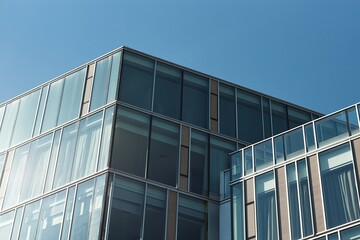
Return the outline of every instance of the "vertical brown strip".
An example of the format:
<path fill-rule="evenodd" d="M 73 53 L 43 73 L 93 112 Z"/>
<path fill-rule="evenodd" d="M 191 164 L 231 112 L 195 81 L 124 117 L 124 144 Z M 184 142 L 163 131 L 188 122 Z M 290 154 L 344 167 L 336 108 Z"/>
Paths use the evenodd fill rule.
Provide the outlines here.
<path fill-rule="evenodd" d="M 184 126 L 183 124 L 182 129 L 182 135 L 181 144 L 184 146 L 189 147 L 189 136 L 190 128 L 188 126 Z"/>
<path fill-rule="evenodd" d="M 356 172 L 358 181 L 358 185 L 360 184 L 359 180 L 360 174 L 360 138 L 353 140 L 352 143 L 353 152 L 355 165 L 356 169 Z"/>
<path fill-rule="evenodd" d="M 255 218 L 254 203 L 253 203 L 246 205 L 246 228 L 247 238 L 251 238 L 255 237 Z"/>
<path fill-rule="evenodd" d="M 278 207 L 278 211 L 280 219 L 279 223 L 279 229 L 283 240 L 284 239 L 290 239 L 289 225 L 288 210 L 287 197 L 286 186 L 285 169 L 286 168 L 282 167 L 276 170 L 277 178 L 277 187 L 278 201 L 279 205 Z"/>
<path fill-rule="evenodd" d="M 189 158 L 190 132 L 190 128 L 186 126 L 182 126 L 181 141 L 180 163 L 180 181 L 179 185 L 180 189 L 187 191 L 188 189 L 188 174 Z"/>
<path fill-rule="evenodd" d="M 315 233 L 320 232 L 325 230 L 324 220 L 323 205 L 321 196 L 320 175 L 320 171 L 318 167 L 318 159 L 317 155 L 314 155 L 309 157 L 309 162 L 308 160 L 310 172 L 310 184 L 312 187 L 313 205 L 314 213 L 314 217 Z"/>
<path fill-rule="evenodd" d="M 169 191 L 168 198 L 168 208 L 167 215 L 168 213 L 167 220 L 167 235 L 166 239 L 169 240 L 175 240 L 176 238 L 176 225 L 177 205 L 177 193 L 172 191 Z"/>
<path fill-rule="evenodd" d="M 211 81 L 211 85 L 210 104 L 210 130 L 217 133 L 218 131 L 218 81 L 212 79 Z"/>
<path fill-rule="evenodd" d="M 82 107 L 81 112 L 81 117 L 89 112 L 90 99 L 93 85 L 94 70 L 95 68 L 95 63 L 94 63 L 90 65 L 89 65 L 87 70 L 87 74 L 85 84 L 85 89 L 83 99 Z"/>
<path fill-rule="evenodd" d="M 218 81 L 213 79 L 211 79 L 211 94 L 219 95 L 218 94 Z"/>
<path fill-rule="evenodd" d="M 248 204 L 254 202 L 254 179 L 252 178 L 250 179 L 245 181 L 246 199 L 246 204 Z"/>

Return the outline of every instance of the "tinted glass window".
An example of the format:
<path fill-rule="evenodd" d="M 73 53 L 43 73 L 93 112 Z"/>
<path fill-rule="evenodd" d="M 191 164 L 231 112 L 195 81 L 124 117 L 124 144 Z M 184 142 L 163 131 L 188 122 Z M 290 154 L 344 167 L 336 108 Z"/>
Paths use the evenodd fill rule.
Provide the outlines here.
<path fill-rule="evenodd" d="M 1 221 L 0 230 L 0 236 L 5 239 L 9 239 L 11 234 L 12 226 L 14 219 L 14 215 L 15 211 L 10 211 L 12 212 L 9 212 L 0 216 L 0 223 Z"/>
<path fill-rule="evenodd" d="M 256 170 L 258 170 L 271 166 L 273 163 L 272 144 L 271 139 L 261 143 L 254 146 L 254 152 L 255 166 Z"/>
<path fill-rule="evenodd" d="M 112 107 L 105 110 L 104 122 L 103 125 L 101 141 L 100 153 L 99 157 L 98 170 L 101 170 L 108 166 L 109 159 L 111 148 L 110 150 L 112 140 L 112 136 L 113 122 L 115 107 Z"/>
<path fill-rule="evenodd" d="M 299 126 L 307 122 L 311 121 L 311 114 L 302 110 L 291 107 L 288 107 L 288 113 L 289 125 L 289 129 Z"/>
<path fill-rule="evenodd" d="M 287 130 L 288 129 L 287 120 L 286 106 L 283 104 L 273 101 L 271 101 L 272 117 L 273 130 L 273 134 L 275 135 L 282 132 Z"/>
<path fill-rule="evenodd" d="M 153 118 L 152 122 L 151 135 L 150 150 L 148 168 L 148 178 L 153 180 L 173 186 L 176 186 L 178 164 L 179 160 L 179 126 L 176 124 L 170 122 L 155 118 Z"/>
<path fill-rule="evenodd" d="M 264 130 L 265 138 L 271 137 L 272 135 L 272 130 L 271 117 L 270 106 L 269 99 L 267 98 L 262 97 L 263 110 L 263 114 Z"/>
<path fill-rule="evenodd" d="M 250 143 L 254 143 L 262 139 L 263 139 L 263 130 L 262 119 L 261 104 L 261 100 L 260 96 L 238 89 L 237 96 L 237 103 L 238 125 L 238 138 L 242 140 L 246 141 Z M 267 115 L 268 122 L 270 120 Z"/>
<path fill-rule="evenodd" d="M 208 154 L 209 156 L 208 145 L 208 135 L 194 130 L 191 130 L 191 142 L 190 165 L 190 191 L 200 194 L 207 195 L 208 191 L 208 165 L 209 159 Z"/>
<path fill-rule="evenodd" d="M 156 70 L 155 90 L 154 101 L 154 111 L 173 118 L 180 119 L 181 101 L 181 84 L 182 74 L 181 70 L 161 63 L 157 63 Z"/>
<path fill-rule="evenodd" d="M 0 151 L 2 151 L 9 147 L 14 125 L 16 118 L 20 100 L 16 100 L 16 101 L 10 103 L 6 106 L 5 113 L 0 131 Z"/>
<path fill-rule="evenodd" d="M 44 87 L 43 86 L 41 93 L 41 97 L 39 105 L 37 112 L 35 125 L 34 128 L 33 136 L 35 136 L 39 134 L 40 132 L 41 123 L 44 112 L 46 99 L 48 94 L 49 85 L 48 85 Z"/>
<path fill-rule="evenodd" d="M 219 114 L 220 122 L 220 133 L 224 134 L 229 136 L 236 137 L 236 120 L 235 107 L 236 109 L 235 102 L 235 91 L 234 87 L 228 86 L 220 83 L 220 92 L 219 90 L 220 98 L 220 116 Z"/>
<path fill-rule="evenodd" d="M 209 80 L 200 76 L 184 72 L 183 93 L 183 103 L 182 116 L 183 120 L 190 123 L 204 128 L 208 128 L 209 114 Z"/>
<path fill-rule="evenodd" d="M 152 94 L 154 74 L 154 61 L 141 56 L 137 55 L 127 52 L 124 52 L 124 61 L 122 67 L 121 79 L 120 84 L 120 100 L 130 104 L 150 110 L 152 101 Z"/>
<path fill-rule="evenodd" d="M 145 163 L 147 158 L 147 154 L 149 134 L 149 128 L 150 120 L 149 116 L 126 108 L 119 107 L 117 113 L 115 131 L 114 141 L 113 145 L 111 167 L 123 171 L 143 177 L 145 176 Z"/>
<path fill-rule="evenodd" d="M 232 187 L 233 191 L 232 192 L 232 210 L 233 222 L 232 220 L 233 226 L 233 234 L 234 240 L 237 240 L 244 239 L 245 234 L 244 227 L 244 202 L 243 187 L 242 183 L 238 183 Z"/>

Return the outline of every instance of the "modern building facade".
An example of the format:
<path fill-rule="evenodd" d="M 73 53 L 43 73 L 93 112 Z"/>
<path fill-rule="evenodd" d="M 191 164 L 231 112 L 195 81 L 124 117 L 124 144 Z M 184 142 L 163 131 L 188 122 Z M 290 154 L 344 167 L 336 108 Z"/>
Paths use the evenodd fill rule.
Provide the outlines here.
<path fill-rule="evenodd" d="M 360 105 L 357 104 L 334 113 L 241 149 L 231 155 L 232 167 L 230 184 L 232 191 L 232 219 L 233 239 L 290 239 L 347 240 L 360 239 L 360 216 L 359 187 L 360 165 L 360 144 L 359 113 Z"/>
<path fill-rule="evenodd" d="M 0 239 L 173 239 L 182 240 L 229 239 L 233 230 L 236 239 L 255 236 L 245 229 L 250 226 L 238 211 L 245 213 L 244 184 L 251 184 L 248 178 L 258 178 L 257 174 L 274 167 L 268 159 L 273 145 L 263 144 L 264 163 L 254 162 L 248 176 L 240 160 L 234 160 L 230 177 L 229 153 L 282 132 L 318 118 L 321 114 L 222 80 L 139 52 L 125 47 L 121 47 L 0 105 Z M 274 181 L 274 170 L 269 174 L 256 180 L 256 184 Z M 230 200 L 233 199 L 233 228 L 230 223 Z M 308 231 L 314 234 L 316 229 L 326 230 L 311 223 Z M 296 176 L 301 168 L 297 162 L 292 165 Z M 266 234 L 281 235 L 269 228 Z M 347 151 L 351 147 L 346 145 L 340 151 Z M 228 190 L 231 181 L 233 196 Z M 338 224 L 330 222 L 330 227 Z M 320 148 L 314 147 L 313 153 Z"/>

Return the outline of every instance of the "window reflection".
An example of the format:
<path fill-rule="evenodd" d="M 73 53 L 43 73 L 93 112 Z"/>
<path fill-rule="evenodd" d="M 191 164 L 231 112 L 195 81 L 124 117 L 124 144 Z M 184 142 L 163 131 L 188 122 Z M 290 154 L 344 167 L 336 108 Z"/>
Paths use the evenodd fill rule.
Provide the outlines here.
<path fill-rule="evenodd" d="M 219 84 L 219 88 L 220 100 L 219 98 L 220 106 L 220 112 L 219 116 L 220 120 L 220 133 L 224 134 L 229 136 L 236 137 L 236 118 L 235 114 L 236 110 L 235 99 L 235 88 L 230 86 L 224 85 L 226 84 Z"/>

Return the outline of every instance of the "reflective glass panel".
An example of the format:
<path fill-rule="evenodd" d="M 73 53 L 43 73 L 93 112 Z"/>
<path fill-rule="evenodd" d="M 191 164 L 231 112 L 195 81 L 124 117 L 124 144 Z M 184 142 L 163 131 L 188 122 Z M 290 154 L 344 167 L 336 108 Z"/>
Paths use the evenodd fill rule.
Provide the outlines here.
<path fill-rule="evenodd" d="M 147 240 L 160 239 L 158 240 L 164 239 L 165 235 L 166 217 L 167 194 L 165 189 L 149 186 L 147 189 L 146 207 L 145 214 L 144 235 L 143 239 Z"/>
<path fill-rule="evenodd" d="M 275 101 L 271 101 L 272 118 L 273 130 L 273 134 L 275 135 L 282 132 L 286 131 L 288 129 L 287 120 L 287 115 L 286 106 L 283 104 Z"/>
<path fill-rule="evenodd" d="M 32 203 L 26 206 L 24 211 L 24 215 L 22 221 L 20 232 L 19 239 L 24 239 L 28 240 L 29 239 L 35 239 L 36 233 L 37 228 L 39 219 L 41 203 L 41 199 L 37 201 Z"/>
<path fill-rule="evenodd" d="M 302 128 L 297 128 L 299 129 L 294 130 L 283 135 L 284 139 L 284 143 L 285 149 L 286 159 L 290 159 L 291 158 L 302 154 L 305 152 L 304 145 L 304 141 Z"/>
<path fill-rule="evenodd" d="M 276 163 L 279 163 L 285 160 L 284 137 L 283 135 L 282 135 L 275 138 L 274 139 L 274 143 L 275 157 Z"/>
<path fill-rule="evenodd" d="M 351 228 L 350 228 L 340 232 L 341 239 L 344 240 L 354 240 L 359 239 L 360 235 L 360 226 L 356 226 Z"/>
<path fill-rule="evenodd" d="M 314 135 L 313 124 L 311 123 L 304 127 L 306 142 L 307 151 L 311 151 L 315 149 L 315 142 Z"/>
<path fill-rule="evenodd" d="M 181 88 L 182 74 L 181 70 L 162 63 L 158 62 L 156 68 L 155 92 L 154 99 L 154 111 L 156 112 L 173 118 L 180 119 L 181 105 Z"/>
<path fill-rule="evenodd" d="M 112 131 L 114 115 L 115 107 L 112 107 L 105 110 L 105 116 L 103 121 L 103 125 L 101 142 L 99 160 L 98 166 L 98 170 L 101 170 L 108 166 L 109 159 L 111 148 L 110 150 L 111 146 L 112 138 L 111 140 L 112 135 Z"/>
<path fill-rule="evenodd" d="M 118 177 L 115 178 L 112 202 L 111 205 L 111 212 L 109 229 L 108 238 L 109 240 L 126 239 L 141 239 L 141 233 L 143 217 L 144 207 L 144 195 L 145 187 L 142 183 L 127 179 Z"/>
<path fill-rule="evenodd" d="M 337 232 L 329 235 L 328 236 L 328 240 L 338 240 L 339 238 L 338 237 L 338 233 Z"/>
<path fill-rule="evenodd" d="M 238 134 L 238 139 L 246 141 L 250 143 L 254 143 L 258 141 L 263 139 L 263 125 L 262 120 L 261 101 L 261 97 L 252 93 L 238 89 L 237 92 L 237 100 Z M 271 132 L 271 127 L 269 113 L 266 117 L 268 121 L 268 127 L 270 127 L 270 134 Z"/>
<path fill-rule="evenodd" d="M 44 87 L 43 87 L 41 92 L 41 96 L 38 109 L 37 112 L 36 118 L 33 135 L 34 136 L 38 135 L 40 133 L 40 129 L 43 116 L 44 112 L 46 99 L 48 94 L 49 85 L 48 85 Z"/>
<path fill-rule="evenodd" d="M 219 96 L 220 94 L 219 102 L 220 106 L 219 111 L 220 111 L 219 115 L 220 121 L 220 133 L 224 134 L 229 136 L 236 137 L 236 115 L 235 94 L 235 88 L 224 84 L 219 83 Z"/>
<path fill-rule="evenodd" d="M 271 166 L 273 163 L 272 143 L 271 139 L 261 143 L 254 146 L 254 150 L 255 166 L 256 170 L 258 170 Z"/>
<path fill-rule="evenodd" d="M 11 240 L 17 240 L 18 238 L 19 233 L 21 225 L 22 218 L 23 214 L 23 207 L 21 207 L 16 210 L 16 212 L 15 219 L 12 230 L 11 236 Z"/>
<path fill-rule="evenodd" d="M 190 73 L 184 72 L 183 91 L 182 120 L 189 123 L 205 128 L 208 128 L 209 114 L 209 79 L 196 75 Z"/>
<path fill-rule="evenodd" d="M 119 96 L 120 100 L 130 104 L 150 110 L 152 101 L 153 84 L 154 76 L 154 61 L 144 57 L 127 52 L 124 52 L 124 61 L 122 65 L 121 77 L 120 84 L 120 94 Z"/>
<path fill-rule="evenodd" d="M 58 154 L 59 147 L 60 141 L 61 130 L 57 130 L 59 131 L 56 131 L 54 137 L 51 152 L 49 162 L 47 175 L 46 177 L 45 188 L 44 192 L 47 192 L 51 190 L 52 188 L 53 181 L 54 177 L 56 162 Z"/>
<path fill-rule="evenodd" d="M 5 110 L 5 106 L 1 106 L 3 107 L 0 107 L 0 130 L 1 128 L 2 123 Z"/>
<path fill-rule="evenodd" d="M 179 198 L 178 216 L 177 240 L 205 240 L 206 238 L 207 219 L 206 202 L 204 201 L 182 195 L 181 194 Z"/>
<path fill-rule="evenodd" d="M 69 188 L 68 192 L 66 205 L 63 220 L 63 224 L 62 229 L 61 240 L 68 240 L 70 225 L 70 223 L 72 215 L 72 211 L 74 202 L 75 192 L 75 187 L 70 187 L 72 188 Z"/>
<path fill-rule="evenodd" d="M 0 155 L 0 180 L 1 182 L 4 167 L 5 163 L 5 158 L 6 154 L 4 153 Z"/>
<path fill-rule="evenodd" d="M 349 128 L 349 132 L 350 130 L 351 135 L 355 134 L 359 132 L 359 124 L 355 107 L 353 107 L 351 108 L 346 110 L 347 117 Z"/>
<path fill-rule="evenodd" d="M 264 132 L 265 136 L 263 137 L 267 138 L 273 136 L 272 131 L 271 117 L 270 108 L 270 100 L 267 98 L 262 97 L 263 116 L 264 128 Z"/>
<path fill-rule="evenodd" d="M 232 210 L 233 222 L 232 220 L 233 228 L 233 239 L 236 240 L 242 240 L 245 238 L 244 221 L 244 202 L 243 187 L 242 183 L 238 183 L 232 187 Z"/>
<path fill-rule="evenodd" d="M 77 135 L 79 122 L 71 125 L 64 128 L 62 135 L 56 168 L 54 181 L 53 186 L 54 189 L 67 183 L 70 181 L 71 172 L 74 156 Z"/>
<path fill-rule="evenodd" d="M 148 167 L 148 178 L 159 182 L 173 186 L 176 186 L 177 178 L 177 172 L 179 160 L 179 145 L 180 131 L 178 125 L 170 122 L 155 118 L 154 117 L 152 121 L 151 134 L 150 149 Z"/>
<path fill-rule="evenodd" d="M 190 165 L 190 191 L 200 194 L 207 195 L 208 191 L 208 164 L 209 160 L 208 141 L 208 134 L 202 133 L 191 129 L 191 142 Z"/>
<path fill-rule="evenodd" d="M 240 178 L 242 175 L 242 162 L 243 164 L 242 157 L 242 150 L 231 155 L 231 163 L 232 165 L 231 170 L 232 168 L 231 175 L 231 180 L 234 180 Z"/>
<path fill-rule="evenodd" d="M 9 147 L 12 133 L 13 131 L 14 123 L 15 123 L 20 100 L 16 100 L 16 101 L 10 103 L 6 105 L 5 114 L 3 118 L 2 125 L 0 131 L 0 152 L 4 150 Z"/>
<path fill-rule="evenodd" d="M 251 146 L 250 148 L 244 149 L 244 165 L 245 175 L 247 175 L 253 172 L 253 158 L 252 149 L 253 149 Z"/>
<path fill-rule="evenodd" d="M 326 151 L 319 154 L 319 156 L 324 204 L 327 227 L 330 228 L 360 218 L 359 202 L 357 194 L 355 177 L 354 174 L 352 153 L 348 144 L 346 144 Z"/>
<path fill-rule="evenodd" d="M 103 112 L 99 112 L 80 121 L 79 131 L 77 139 L 76 149 L 72 171 L 72 181 L 88 175 L 95 172 L 96 170 L 99 151 L 101 134 L 102 118 Z"/>
<path fill-rule="evenodd" d="M 315 123 L 316 127 L 316 134 L 317 138 L 318 146 L 321 147 L 333 142 L 344 138 L 348 136 L 349 136 L 349 134 L 347 124 L 346 115 L 344 111 L 341 112 L 330 116 L 320 120 Z"/>
<path fill-rule="evenodd" d="M 90 111 L 91 111 L 104 105 L 110 101 L 114 100 L 115 98 L 116 84 L 118 79 L 119 67 L 121 53 L 119 52 L 113 55 L 106 58 L 96 63 L 95 73 L 90 105 Z"/>
<path fill-rule="evenodd" d="M 211 137 L 210 140 L 210 192 L 216 195 L 220 195 L 220 172 L 230 168 L 230 158 L 228 154 L 236 150 L 236 143 L 220 138 L 215 137 Z"/>
<path fill-rule="evenodd" d="M 311 114 L 308 112 L 295 108 L 288 106 L 288 115 L 289 125 L 289 129 L 294 128 L 303 124 L 307 122 L 311 121 Z"/>
<path fill-rule="evenodd" d="M 148 152 L 149 130 L 150 119 L 148 115 L 135 111 L 126 108 L 118 107 L 116 121 L 112 154 L 111 167 L 132 174 L 143 177 L 145 176 L 145 164 Z"/>
<path fill-rule="evenodd" d="M 256 209 L 257 239 L 261 240 L 265 240 L 270 239 L 274 240 L 278 239 L 277 212 L 275 190 L 275 180 L 273 172 L 269 172 L 256 177 Z"/>
<path fill-rule="evenodd" d="M 296 171 L 294 162 L 286 167 L 287 173 L 287 185 L 288 193 L 289 209 L 290 217 L 291 233 L 292 239 L 297 239 L 301 238 L 300 216 L 299 206 L 298 195 L 298 189 Z"/>
<path fill-rule="evenodd" d="M 14 215 L 15 211 L 12 211 L 5 214 L 1 215 L 0 216 L 0 235 L 2 239 L 9 239 L 11 234 L 12 227 L 14 220 Z"/>
<path fill-rule="evenodd" d="M 40 94 L 40 90 L 37 91 L 32 93 L 25 96 L 20 99 L 20 105 L 18 110 L 17 117 L 12 138 L 11 143 L 11 145 L 14 145 L 30 138 L 31 136 L 34 124 L 35 116 Z"/>

